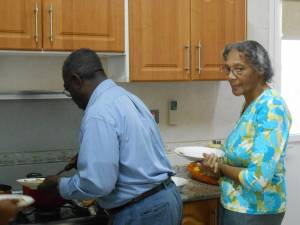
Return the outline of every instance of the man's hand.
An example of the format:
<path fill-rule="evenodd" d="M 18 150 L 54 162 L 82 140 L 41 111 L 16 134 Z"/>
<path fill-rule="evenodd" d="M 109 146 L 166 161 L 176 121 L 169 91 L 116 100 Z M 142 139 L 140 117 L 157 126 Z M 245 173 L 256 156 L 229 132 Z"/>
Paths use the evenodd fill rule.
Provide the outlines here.
<path fill-rule="evenodd" d="M 1 200 L 0 203 L 0 225 L 5 225 L 9 224 L 9 221 L 13 219 L 17 213 L 18 212 L 18 208 L 17 206 L 18 200 L 16 199 L 13 199 L 9 200 Z"/>
<path fill-rule="evenodd" d="M 59 181 L 60 177 L 55 175 L 51 176 L 46 177 L 46 178 L 43 183 L 42 183 L 38 186 L 38 190 L 41 191 L 51 193 L 58 195 L 59 195 L 58 186 Z"/>

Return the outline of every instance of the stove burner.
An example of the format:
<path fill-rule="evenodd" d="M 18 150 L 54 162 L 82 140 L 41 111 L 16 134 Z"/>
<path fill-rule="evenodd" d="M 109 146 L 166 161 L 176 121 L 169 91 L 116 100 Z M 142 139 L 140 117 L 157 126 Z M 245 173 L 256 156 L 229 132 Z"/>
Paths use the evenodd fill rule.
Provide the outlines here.
<path fill-rule="evenodd" d="M 42 209 L 36 209 L 35 214 L 34 212 L 35 221 L 38 222 L 47 222 L 56 220 L 61 219 L 60 208 L 56 208 L 48 210 Z"/>

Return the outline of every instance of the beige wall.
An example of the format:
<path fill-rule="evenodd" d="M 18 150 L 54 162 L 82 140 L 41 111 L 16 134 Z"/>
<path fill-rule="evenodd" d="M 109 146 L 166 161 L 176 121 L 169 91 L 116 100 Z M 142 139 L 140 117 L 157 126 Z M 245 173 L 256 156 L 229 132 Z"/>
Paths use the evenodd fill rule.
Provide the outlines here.
<path fill-rule="evenodd" d="M 298 0 L 284 0 L 282 3 L 282 25 L 283 39 L 287 39 L 298 40 L 300 39 L 300 1 Z"/>

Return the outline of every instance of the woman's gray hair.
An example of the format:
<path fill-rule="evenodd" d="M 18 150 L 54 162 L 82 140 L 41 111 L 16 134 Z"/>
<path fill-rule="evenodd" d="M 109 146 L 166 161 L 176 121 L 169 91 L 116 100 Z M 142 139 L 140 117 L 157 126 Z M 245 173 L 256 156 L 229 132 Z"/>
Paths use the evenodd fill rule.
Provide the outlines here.
<path fill-rule="evenodd" d="M 265 83 L 266 82 L 270 82 L 274 74 L 272 68 L 270 59 L 266 50 L 262 45 L 255 41 L 249 40 L 240 42 L 232 43 L 231 43 L 225 46 L 223 53 L 223 59 L 226 61 L 231 50 L 235 49 L 236 50 L 241 53 L 246 57 L 247 63 L 249 63 L 252 68 L 256 70 L 259 74 L 263 75 Z"/>

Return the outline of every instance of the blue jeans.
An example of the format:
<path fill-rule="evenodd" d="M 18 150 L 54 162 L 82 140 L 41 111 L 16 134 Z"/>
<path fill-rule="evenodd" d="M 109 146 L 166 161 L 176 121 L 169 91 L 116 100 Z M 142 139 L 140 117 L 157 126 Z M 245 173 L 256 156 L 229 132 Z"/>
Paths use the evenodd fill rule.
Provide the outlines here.
<path fill-rule="evenodd" d="M 134 204 L 127 207 L 121 211 L 111 217 L 113 225 L 180 225 L 182 218 L 182 201 L 179 193 L 176 188 L 175 184 L 173 182 L 167 186 L 167 187 L 156 193 Z"/>

